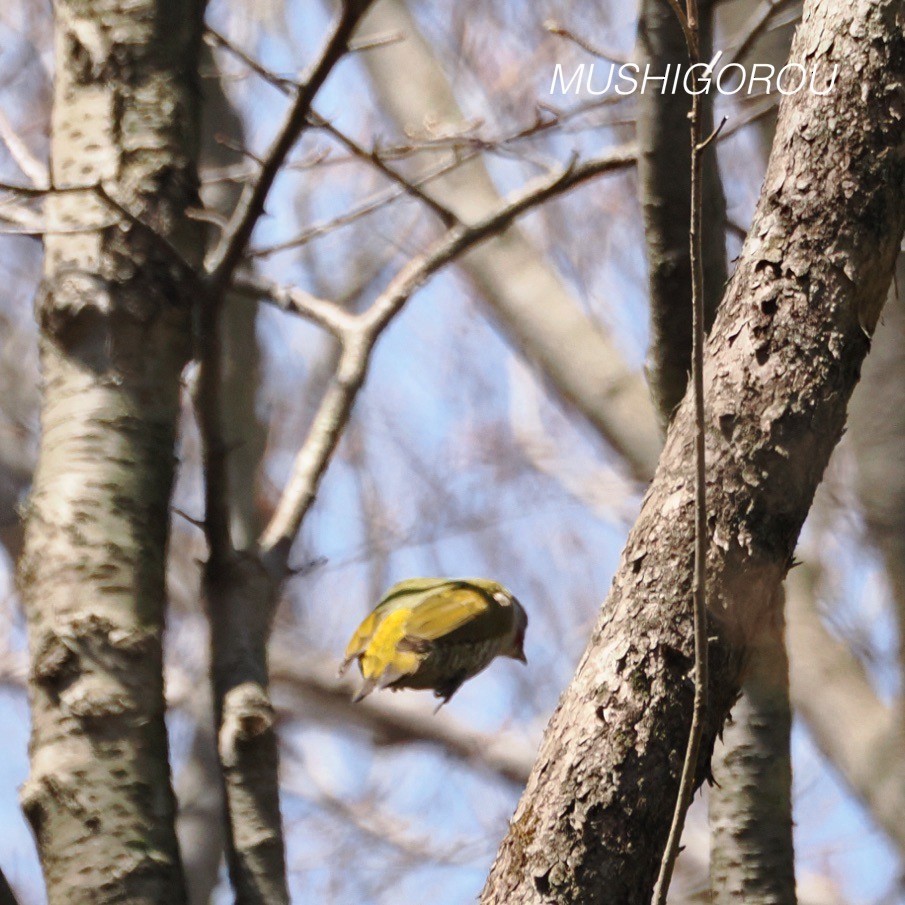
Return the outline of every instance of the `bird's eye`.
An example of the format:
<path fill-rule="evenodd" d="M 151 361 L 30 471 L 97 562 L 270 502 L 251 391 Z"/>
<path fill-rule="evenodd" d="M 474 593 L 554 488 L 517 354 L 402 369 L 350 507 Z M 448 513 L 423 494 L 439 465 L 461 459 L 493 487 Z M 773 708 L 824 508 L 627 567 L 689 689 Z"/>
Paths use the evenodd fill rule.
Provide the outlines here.
<path fill-rule="evenodd" d="M 499 604 L 503 606 L 507 606 L 511 605 L 511 599 L 509 595 L 502 591 L 494 593 L 493 597 Z"/>

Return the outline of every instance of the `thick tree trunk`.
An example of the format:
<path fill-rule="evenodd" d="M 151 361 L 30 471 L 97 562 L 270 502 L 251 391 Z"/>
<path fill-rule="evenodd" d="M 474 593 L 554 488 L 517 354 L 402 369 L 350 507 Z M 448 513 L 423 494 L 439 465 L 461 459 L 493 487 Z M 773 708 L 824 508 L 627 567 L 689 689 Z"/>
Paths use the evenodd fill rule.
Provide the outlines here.
<path fill-rule="evenodd" d="M 791 713 L 788 658 L 782 629 L 784 596 L 776 602 L 774 619 L 769 620 L 752 646 L 750 666 L 730 720 L 715 751 L 712 766 L 715 782 L 708 801 L 711 831 L 711 905 L 733 905 L 740 900 L 753 905 L 793 905 L 797 902 L 792 811 Z M 788 59 L 794 26 L 788 24 L 768 30 L 748 53 L 748 60 L 772 64 L 778 72 Z M 717 20 L 729 36 L 747 35 L 751 15 L 758 16 L 763 8 L 749 3 L 720 5 Z M 757 127 L 767 158 L 775 134 L 776 116 L 772 114 L 759 120 Z"/>
<path fill-rule="evenodd" d="M 802 92 L 785 100 L 764 188 L 749 236 L 707 345 L 708 489 L 712 543 L 708 563 L 712 629 L 710 708 L 698 778 L 704 780 L 709 752 L 740 685 L 748 642 L 770 614 L 770 604 L 791 561 L 795 543 L 828 458 L 844 427 L 846 407 L 885 296 L 905 222 L 905 130 L 901 114 L 905 51 L 900 4 L 892 0 L 839 4 L 809 3 L 793 49 L 793 60 L 819 71 L 818 89 L 824 88 L 835 64 L 840 66 L 834 90 L 825 96 Z M 673 808 L 690 717 L 692 641 L 690 610 L 693 525 L 693 416 L 687 399 L 676 414 L 656 476 L 626 548 L 610 595 L 576 675 L 549 724 L 539 758 L 483 893 L 484 903 L 577 902 L 648 902 Z"/>
<path fill-rule="evenodd" d="M 199 89 L 196 74 L 203 8 L 202 0 L 136 0 L 120 2 L 57 0 L 56 13 L 56 79 L 52 125 L 52 179 L 59 192 L 49 199 L 44 291 L 37 304 L 44 378 L 41 451 L 27 518 L 20 581 L 29 623 L 32 709 L 31 775 L 22 792 L 23 806 L 36 834 L 50 902 L 181 903 L 186 894 L 175 835 L 164 715 L 161 646 L 164 616 L 164 569 L 181 371 L 189 355 L 192 289 L 179 260 L 201 250 L 198 229 L 184 214 L 197 200 L 196 166 Z M 75 187 L 97 185 L 103 192 L 75 191 Z"/>

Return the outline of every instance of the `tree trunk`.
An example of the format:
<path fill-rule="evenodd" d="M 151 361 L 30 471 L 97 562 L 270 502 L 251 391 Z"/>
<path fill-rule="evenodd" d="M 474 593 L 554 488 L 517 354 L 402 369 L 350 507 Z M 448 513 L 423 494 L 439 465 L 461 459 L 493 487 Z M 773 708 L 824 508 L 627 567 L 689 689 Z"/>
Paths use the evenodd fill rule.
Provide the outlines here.
<path fill-rule="evenodd" d="M 226 463 L 229 475 L 227 503 L 233 547 L 244 551 L 252 547 L 260 529 L 255 491 L 266 439 L 266 427 L 256 419 L 256 404 L 260 378 L 260 352 L 256 335 L 256 306 L 246 298 L 228 293 L 218 327 L 223 353 L 221 384 L 223 412 L 222 424 L 224 444 L 229 451 Z M 197 710 L 198 720 L 188 762 L 176 780 L 179 813 L 177 829 L 186 872 L 190 905 L 207 905 L 216 886 L 224 853 L 225 805 L 217 752 L 211 694 L 205 694 Z M 201 166 L 217 170 L 242 164 L 243 156 L 237 149 L 245 146 L 244 126 L 239 111 L 231 104 L 214 54 L 206 46 L 201 53 L 204 90 L 201 145 Z M 224 179 L 205 186 L 202 190 L 203 205 L 229 220 L 240 197 L 241 185 Z M 214 229 L 209 237 L 215 244 L 220 232 Z"/>
<path fill-rule="evenodd" d="M 196 257 L 201 248 L 199 228 L 184 216 L 187 206 L 197 203 L 198 58 L 203 10 L 202 0 L 133 0 L 129 3 L 57 0 L 56 13 L 56 78 L 52 124 L 52 180 L 58 191 L 48 199 L 44 289 L 37 303 L 44 383 L 40 456 L 26 522 L 25 546 L 19 576 L 29 623 L 32 709 L 31 774 L 22 791 L 23 806 L 36 835 L 50 902 L 183 903 L 185 887 L 175 835 L 164 713 L 161 646 L 164 617 L 164 569 L 181 371 L 189 355 L 193 290 L 180 259 Z"/>
<path fill-rule="evenodd" d="M 690 122 L 691 96 L 681 92 L 659 92 L 655 81 L 649 89 L 638 95 L 638 184 L 644 222 L 649 286 L 651 335 L 645 370 L 656 411 L 664 428 L 683 397 L 691 365 L 692 335 L 691 267 L 689 237 L 691 177 Z M 705 311 L 705 331 L 710 329 L 727 279 L 725 241 L 725 204 L 714 147 L 705 155 L 702 185 L 704 230 L 701 249 Z M 680 22 L 672 8 L 662 0 L 642 0 L 638 31 L 638 63 L 656 77 L 671 78 L 677 67 L 688 68 L 688 51 Z M 700 3 L 700 58 L 708 62 L 712 55 L 712 21 L 710 0 Z M 702 136 L 710 135 L 713 127 L 712 106 L 704 96 Z"/>
<path fill-rule="evenodd" d="M 789 668 L 783 636 L 783 596 L 781 590 L 774 605 L 774 618 L 769 620 L 752 646 L 749 669 L 744 680 L 744 694 L 736 704 L 714 756 L 714 786 L 710 795 L 711 853 L 711 902 L 715 905 L 795 905 L 795 877 L 791 811 L 792 774 L 790 753 L 791 711 L 789 700 Z"/>
<path fill-rule="evenodd" d="M 793 48 L 793 60 L 818 70 L 817 89 L 823 91 L 835 65 L 840 66 L 834 90 L 825 96 L 804 92 L 788 97 L 781 109 L 777 136 L 752 229 L 719 312 L 707 347 L 708 493 L 712 542 L 708 562 L 708 596 L 712 622 L 710 709 L 697 777 L 704 780 L 712 744 L 740 687 L 748 642 L 771 615 L 770 604 L 789 566 L 797 537 L 831 452 L 843 430 L 847 404 L 886 293 L 905 222 L 905 134 L 901 114 L 905 46 L 899 2 L 868 0 L 843 5 L 817 1 L 808 5 Z M 691 553 L 693 545 L 693 410 L 687 398 L 676 415 L 652 486 L 630 537 L 610 595 L 576 675 L 548 726 L 541 752 L 483 893 L 482 902 L 649 902 L 675 799 L 692 705 Z"/>

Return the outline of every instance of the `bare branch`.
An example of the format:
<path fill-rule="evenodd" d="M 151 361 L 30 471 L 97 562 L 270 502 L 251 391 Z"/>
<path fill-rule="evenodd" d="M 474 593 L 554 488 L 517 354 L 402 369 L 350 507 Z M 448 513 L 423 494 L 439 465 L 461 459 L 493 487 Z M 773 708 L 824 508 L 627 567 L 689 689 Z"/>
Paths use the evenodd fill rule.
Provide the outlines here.
<path fill-rule="evenodd" d="M 221 292 L 231 277 L 243 254 L 256 224 L 263 211 L 268 194 L 290 151 L 308 124 L 314 98 L 333 68 L 349 50 L 348 43 L 358 23 L 370 4 L 370 0 L 346 0 L 334 30 L 328 39 L 318 59 L 302 83 L 278 133 L 265 157 L 257 180 L 246 187 L 220 242 L 206 265 L 214 297 Z"/>
<path fill-rule="evenodd" d="M 445 226 L 449 227 L 459 222 L 455 214 L 439 202 L 427 195 L 415 184 L 387 165 L 376 149 L 369 151 L 326 119 L 318 114 L 312 109 L 308 117 L 310 125 L 326 132 L 341 144 L 356 158 L 366 162 L 391 181 L 402 187 L 405 192 L 420 200 L 434 212 Z M 291 80 L 277 75 L 213 29 L 209 29 L 211 37 L 221 46 L 237 57 L 256 74 L 284 94 L 301 91 L 303 87 Z"/>
<path fill-rule="evenodd" d="M 353 156 L 366 162 L 373 166 L 384 176 L 401 187 L 408 194 L 418 199 L 439 217 L 444 226 L 449 227 L 461 222 L 454 212 L 423 192 L 417 184 L 407 179 L 384 162 L 377 150 L 368 151 L 325 119 L 318 114 L 312 113 L 311 118 L 312 123 L 332 136 L 347 148 Z"/>
<path fill-rule="evenodd" d="M 49 185 L 49 173 L 46 165 L 32 153 L 20 136 L 15 131 L 4 112 L 0 109 L 0 138 L 6 146 L 11 156 L 24 175 L 38 188 Z"/>
<path fill-rule="evenodd" d="M 655 905 L 665 905 L 673 870 L 678 853 L 685 816 L 693 795 L 708 703 L 709 666 L 706 587 L 709 538 L 707 522 L 704 381 L 705 312 L 701 234 L 703 201 L 702 185 L 703 169 L 703 152 L 710 140 L 702 143 L 702 95 L 694 90 L 690 115 L 691 135 L 689 256 L 691 267 L 692 349 L 692 376 L 694 407 L 695 504 L 693 596 L 694 648 L 694 693 L 691 724 L 675 808 L 653 895 Z M 687 0 L 687 20 L 679 19 L 685 33 L 691 70 L 700 62 L 697 8 L 696 0 Z M 697 90 L 697 75 L 692 81 Z"/>
<path fill-rule="evenodd" d="M 753 46 L 770 25 L 775 14 L 785 7 L 790 5 L 793 0 L 762 0 L 761 4 L 752 13 L 745 25 L 741 36 L 735 41 L 735 45 L 727 60 L 725 65 L 740 62 L 746 58 Z"/>
<path fill-rule="evenodd" d="M 313 225 L 291 239 L 250 250 L 248 254 L 249 258 L 265 258 L 281 252 L 297 248 L 312 240 L 379 210 L 407 194 L 413 194 L 410 190 L 410 186 L 421 186 L 450 173 L 474 158 L 479 152 L 473 148 L 456 157 L 453 161 L 439 166 L 422 175 L 417 179 L 406 182 L 403 189 L 392 189 L 377 194 L 359 205 L 328 221 Z"/>
<path fill-rule="evenodd" d="M 558 21 L 551 19 L 544 22 L 544 27 L 549 33 L 566 39 L 593 56 L 619 64 L 624 64 L 630 62 L 629 58 L 601 48 L 576 33 Z"/>
<path fill-rule="evenodd" d="M 295 287 L 285 287 L 259 280 L 241 279 L 234 282 L 233 288 L 237 293 L 273 304 L 281 310 L 297 314 L 325 329 L 339 339 L 349 334 L 355 325 L 354 317 L 333 302 L 318 298 Z"/>
<path fill-rule="evenodd" d="M 635 152 L 632 147 L 621 147 L 580 164 L 571 164 L 554 175 L 534 182 L 492 214 L 469 226 L 454 226 L 426 252 L 403 267 L 371 307 L 355 319 L 354 327 L 346 332 L 337 372 L 321 403 L 307 440 L 298 454 L 292 474 L 270 522 L 262 535 L 260 546 L 265 553 L 276 551 L 283 562 L 305 515 L 313 502 L 321 479 L 365 377 L 373 347 L 384 329 L 413 293 L 438 271 L 484 240 L 502 232 L 520 215 L 542 203 L 600 174 L 625 168 L 634 164 Z"/>

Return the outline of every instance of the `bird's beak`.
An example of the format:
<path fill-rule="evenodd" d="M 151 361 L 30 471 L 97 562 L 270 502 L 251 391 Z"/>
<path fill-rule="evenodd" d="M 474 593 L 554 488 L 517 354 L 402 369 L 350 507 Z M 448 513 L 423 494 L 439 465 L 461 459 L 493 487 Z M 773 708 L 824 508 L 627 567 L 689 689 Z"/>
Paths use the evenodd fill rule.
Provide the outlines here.
<path fill-rule="evenodd" d="M 523 650 L 519 651 L 515 658 L 523 664 L 527 665 L 527 659 L 525 654 Z"/>

